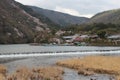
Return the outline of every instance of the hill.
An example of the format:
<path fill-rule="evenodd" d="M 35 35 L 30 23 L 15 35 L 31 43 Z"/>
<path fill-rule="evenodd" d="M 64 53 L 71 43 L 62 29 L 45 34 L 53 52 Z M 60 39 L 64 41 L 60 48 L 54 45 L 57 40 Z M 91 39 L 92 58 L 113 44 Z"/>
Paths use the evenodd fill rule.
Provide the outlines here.
<path fill-rule="evenodd" d="M 62 26 L 66 26 L 76 24 L 81 24 L 85 23 L 89 21 L 89 18 L 83 17 L 78 17 L 67 14 L 55 11 L 44 9 L 33 6 L 28 6 L 33 9 L 36 13 L 44 15 L 50 19 L 52 21 L 57 24 L 61 25 Z"/>
<path fill-rule="evenodd" d="M 75 32 L 79 33 L 80 32 L 85 33 L 89 33 L 96 34 L 97 32 L 104 31 L 108 33 L 106 34 L 120 34 L 120 9 L 115 9 L 113 10 L 105 11 L 97 14 L 91 18 L 88 22 L 83 25 L 75 25 L 71 26 L 68 30 L 74 30 L 74 33 L 77 33 Z"/>
<path fill-rule="evenodd" d="M 25 5 L 20 4 L 19 6 L 18 3 L 13 0 L 1 0 L 0 3 L 0 43 L 4 44 L 7 43 L 26 43 L 33 42 L 36 34 L 36 32 L 43 32 L 49 30 L 49 24 L 46 23 L 40 20 L 40 17 L 39 19 L 26 12 L 25 10 L 21 8 L 20 5 L 24 6 Z"/>
<path fill-rule="evenodd" d="M 88 24 L 89 24 L 89 28 L 91 25 L 91 29 L 93 32 L 98 31 L 105 31 L 110 34 L 116 34 L 120 33 L 120 9 L 113 9 L 115 10 L 110 10 L 102 12 L 97 14 L 91 18 Z"/>
<path fill-rule="evenodd" d="M 90 19 L 90 23 L 102 23 L 106 24 L 110 23 L 115 24 L 120 24 L 120 9 L 115 9 L 113 10 L 105 11 L 97 14 Z"/>
<path fill-rule="evenodd" d="M 43 14 L 38 13 L 28 6 L 20 4 L 21 3 L 16 2 L 16 3 L 20 8 L 24 10 L 29 14 L 34 17 L 39 19 L 42 23 L 46 23 L 47 24 L 49 28 L 54 29 L 59 29 L 60 27 L 61 26 L 57 24 L 52 21 L 47 17 Z"/>

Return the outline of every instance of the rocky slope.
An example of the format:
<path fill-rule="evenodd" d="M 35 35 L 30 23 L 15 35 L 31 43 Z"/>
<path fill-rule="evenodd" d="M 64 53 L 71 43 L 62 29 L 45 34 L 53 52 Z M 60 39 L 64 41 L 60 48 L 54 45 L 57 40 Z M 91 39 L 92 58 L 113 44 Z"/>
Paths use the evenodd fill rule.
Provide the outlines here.
<path fill-rule="evenodd" d="M 33 42 L 34 40 L 34 39 L 36 32 L 40 32 L 49 31 L 49 24 L 46 23 L 40 20 L 40 18 L 37 18 L 33 16 L 26 11 L 19 6 L 21 5 L 17 5 L 19 4 L 13 0 L 4 0 L 0 1 L 0 43 L 26 43 Z"/>

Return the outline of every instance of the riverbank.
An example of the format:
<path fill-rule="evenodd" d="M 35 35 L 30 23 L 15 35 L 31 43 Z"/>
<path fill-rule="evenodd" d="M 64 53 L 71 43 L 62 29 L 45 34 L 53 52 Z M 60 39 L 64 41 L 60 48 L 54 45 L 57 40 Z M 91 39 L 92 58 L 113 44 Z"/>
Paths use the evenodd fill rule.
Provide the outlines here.
<path fill-rule="evenodd" d="M 66 67 L 77 70 L 78 72 L 78 74 L 82 74 L 87 76 L 88 75 L 92 75 L 97 73 L 102 74 L 107 74 L 116 76 L 116 80 L 120 80 L 120 65 L 119 60 L 120 62 L 120 56 L 86 56 L 88 57 L 80 58 L 74 58 L 66 60 L 62 60 L 57 62 L 57 65 Z"/>
<path fill-rule="evenodd" d="M 19 67 L 20 67 L 20 68 L 24 66 L 29 69 L 38 68 L 46 68 L 50 66 L 52 67 L 56 67 L 57 65 L 56 66 L 57 61 L 69 59 L 74 58 L 80 58 L 78 57 L 82 58 L 88 55 L 63 55 L 59 56 L 61 55 L 57 55 L 55 56 L 48 56 L 34 57 L 30 57 L 25 59 L 21 59 L 13 61 L 12 61 L 5 63 L 1 64 L 5 66 L 6 66 L 8 74 L 11 74 L 17 71 Z M 111 76 L 110 75 L 98 74 L 87 76 L 81 75 L 83 74 L 79 75 L 76 73 L 78 73 L 77 71 L 73 69 L 69 69 L 64 67 L 61 68 L 64 70 L 64 74 L 62 76 L 62 80 L 88 80 L 92 79 L 103 80 L 109 80 L 110 77 L 111 79 Z M 112 80 L 114 80 L 113 78 Z"/>

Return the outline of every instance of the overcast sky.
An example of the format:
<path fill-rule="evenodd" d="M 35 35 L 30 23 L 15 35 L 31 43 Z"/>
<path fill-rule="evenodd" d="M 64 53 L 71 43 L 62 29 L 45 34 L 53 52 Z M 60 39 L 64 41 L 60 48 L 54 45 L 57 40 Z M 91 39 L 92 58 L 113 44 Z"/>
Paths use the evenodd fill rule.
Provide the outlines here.
<path fill-rule="evenodd" d="M 107 10 L 120 8 L 120 0 L 15 0 L 22 3 L 26 5 L 31 5 L 43 8 L 57 11 L 61 12 L 66 13 L 77 16 L 81 16 L 90 17 L 99 12 Z"/>

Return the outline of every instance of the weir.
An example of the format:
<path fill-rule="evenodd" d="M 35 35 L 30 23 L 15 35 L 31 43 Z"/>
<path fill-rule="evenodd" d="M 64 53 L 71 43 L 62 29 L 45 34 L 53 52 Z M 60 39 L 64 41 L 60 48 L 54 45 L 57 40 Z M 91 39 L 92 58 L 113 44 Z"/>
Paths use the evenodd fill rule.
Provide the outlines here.
<path fill-rule="evenodd" d="M 0 58 L 18 58 L 31 57 L 45 56 L 61 56 L 74 55 L 114 55 L 118 54 L 119 56 L 120 52 L 120 49 L 116 49 L 118 50 L 102 50 L 88 51 L 64 51 L 50 52 L 26 52 L 18 53 L 20 52 L 14 53 L 0 53 Z"/>

